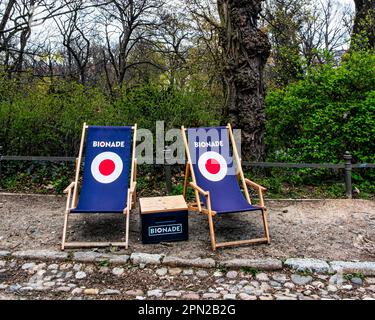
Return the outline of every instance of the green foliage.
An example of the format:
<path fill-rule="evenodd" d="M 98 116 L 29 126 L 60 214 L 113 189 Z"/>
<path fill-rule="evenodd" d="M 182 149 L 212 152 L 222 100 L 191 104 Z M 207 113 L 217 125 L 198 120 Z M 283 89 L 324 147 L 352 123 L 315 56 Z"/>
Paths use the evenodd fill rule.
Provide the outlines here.
<path fill-rule="evenodd" d="M 350 151 L 355 162 L 370 163 L 375 162 L 375 58 L 375 54 L 364 51 L 349 53 L 338 68 L 331 62 L 309 71 L 303 80 L 291 84 L 285 88 L 269 92 L 266 98 L 266 141 L 268 160 L 299 162 L 316 162 L 335 163 L 342 162 L 343 154 L 346 150 Z M 375 192 L 375 187 L 372 182 L 369 186 L 368 180 L 375 178 L 375 173 L 370 171 L 353 174 L 354 181 L 360 183 L 367 181 L 367 186 L 371 192 Z M 317 170 L 312 171 L 316 177 L 321 177 L 323 173 Z M 289 179 L 298 179 L 297 175 Z"/>
<path fill-rule="evenodd" d="M 217 113 L 217 102 L 213 101 L 209 93 L 203 90 L 199 91 L 181 90 L 170 88 L 163 88 L 156 85 L 145 85 L 125 91 L 110 107 L 106 109 L 103 115 L 103 120 L 112 125 L 122 123 L 123 119 L 127 119 L 128 123 L 137 123 L 141 128 L 154 129 L 155 125 L 155 121 L 165 121 L 167 129 L 179 127 L 182 125 L 197 126 L 205 124 L 217 124 L 217 120 L 212 115 Z"/>
<path fill-rule="evenodd" d="M 265 16 L 268 23 L 267 27 L 272 47 L 271 55 L 272 63 L 267 66 L 266 73 L 266 80 L 269 87 L 283 87 L 288 84 L 302 78 L 303 74 L 303 70 L 304 60 L 300 53 L 301 39 L 298 31 L 302 29 L 303 23 L 307 17 L 307 12 L 301 0 L 287 2 L 283 1 L 273 1 L 265 3 Z"/>
<path fill-rule="evenodd" d="M 260 270 L 256 268 L 250 267 L 241 267 L 240 271 L 244 272 L 242 273 L 251 274 L 254 278 L 260 271 Z"/>
<path fill-rule="evenodd" d="M 229 270 L 229 268 L 225 266 L 221 265 L 218 265 L 216 269 L 218 271 L 223 273 L 227 273 Z"/>
<path fill-rule="evenodd" d="M 174 185 L 172 186 L 172 190 L 171 194 L 174 195 L 181 195 L 183 192 L 183 182 L 179 183 L 181 184 Z M 194 191 L 192 187 L 188 186 L 186 193 L 186 199 L 189 201 L 195 201 L 195 196 Z"/>
<path fill-rule="evenodd" d="M 27 74 L 19 80 L 10 79 L 0 73 L 0 143 L 6 155 L 59 156 L 75 156 L 78 152 L 83 121 L 93 125 L 127 125 L 137 123 L 139 128 L 146 128 L 155 132 L 155 121 L 164 121 L 166 129 L 183 125 L 190 126 L 216 125 L 219 121 L 219 103 L 217 98 L 212 97 L 209 90 L 198 86 L 187 86 L 183 89 L 177 89 L 156 84 L 147 84 L 118 92 L 116 96 L 109 97 L 97 88 L 89 88 L 77 83 L 59 80 L 36 80 Z M 65 163 L 3 162 L 0 188 L 15 191 L 36 191 L 44 193 L 61 193 L 72 178 L 73 166 Z M 148 177 L 137 181 L 141 189 L 149 188 L 160 189 L 160 168 L 156 171 L 149 168 L 140 173 L 140 177 Z"/>
<path fill-rule="evenodd" d="M 102 260 L 98 262 L 98 266 L 101 267 L 109 267 L 110 265 L 110 261 L 107 259 L 103 260 Z"/>
<path fill-rule="evenodd" d="M 26 161 L 14 162 L 11 161 L 7 162 L 2 162 L 1 167 L 1 171 L 0 188 L 12 191 L 34 192 L 36 188 L 39 193 L 61 193 L 67 186 L 72 178 L 74 170 L 72 163 L 60 163 L 38 162 L 32 162 Z"/>
<path fill-rule="evenodd" d="M 364 280 L 365 278 L 364 274 L 361 272 L 355 272 L 357 273 L 348 274 L 344 274 L 343 278 L 349 281 L 354 278 L 361 278 L 359 279 Z"/>
<path fill-rule="evenodd" d="M 74 253 L 73 251 L 69 251 L 67 255 L 66 262 L 72 262 L 74 258 Z"/>
<path fill-rule="evenodd" d="M 372 3 L 363 1 L 361 4 L 361 8 L 357 11 L 355 21 L 354 19 L 353 31 L 351 37 L 351 43 L 350 45 L 352 50 L 364 50 L 368 49 L 373 51 L 375 42 L 375 31 L 374 27 L 375 23 L 375 9 L 370 7 L 374 5 Z"/>
<path fill-rule="evenodd" d="M 7 88 L 0 91 L 0 144 L 4 146 L 4 152 L 8 154 L 37 155 L 71 155 L 78 148 L 79 140 L 79 133 L 82 127 L 82 123 L 87 120 L 99 124 L 100 114 L 99 109 L 105 105 L 105 99 L 97 89 L 84 89 L 81 85 L 65 82 L 57 82 L 52 85 L 38 82 L 22 84 L 9 80 L 5 77 L 0 77 L 0 88 Z"/>
<path fill-rule="evenodd" d="M 217 101 L 210 97 L 208 90 L 189 89 L 181 90 L 161 87 L 157 85 L 146 85 L 124 90 L 117 98 L 111 99 L 95 88 L 87 88 L 74 82 L 57 81 L 53 83 L 30 82 L 30 80 L 23 84 L 9 79 L 4 76 L 0 76 L 0 143 L 4 148 L 5 154 L 20 155 L 40 155 L 71 156 L 77 154 L 83 121 L 93 125 L 126 125 L 137 123 L 140 128 L 154 129 L 156 121 L 163 120 L 168 128 L 184 125 L 193 126 L 218 124 L 218 117 L 212 116 L 219 114 Z"/>
<path fill-rule="evenodd" d="M 282 87 L 292 82 L 302 78 L 303 74 L 303 61 L 299 53 L 298 48 L 286 46 L 279 46 L 278 50 L 274 58 L 275 64 L 272 70 L 273 75 L 276 87 Z"/>
<path fill-rule="evenodd" d="M 312 273 L 311 271 L 306 269 L 307 270 L 297 270 L 296 273 L 301 276 L 311 276 L 313 275 L 313 271 Z"/>

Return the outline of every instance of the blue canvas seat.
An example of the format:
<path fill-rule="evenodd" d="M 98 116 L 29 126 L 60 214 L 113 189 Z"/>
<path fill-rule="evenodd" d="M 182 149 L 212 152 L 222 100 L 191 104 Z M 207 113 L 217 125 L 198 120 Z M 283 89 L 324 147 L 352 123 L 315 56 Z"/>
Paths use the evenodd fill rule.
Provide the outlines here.
<path fill-rule="evenodd" d="M 226 126 L 207 128 L 192 128 L 186 129 L 182 126 L 182 132 L 185 144 L 188 161 L 186 171 L 184 190 L 184 196 L 186 196 L 186 188 L 190 185 L 194 190 L 196 198 L 196 202 L 189 208 L 208 215 L 208 219 L 210 231 L 211 245 L 214 250 L 218 247 L 250 243 L 263 242 L 269 243 L 270 241 L 266 216 L 266 208 L 264 204 L 263 193 L 266 189 L 252 181 L 245 179 L 242 169 L 240 160 L 230 125 Z M 216 214 L 221 215 L 229 213 L 246 212 L 252 211 L 260 211 L 262 215 L 264 227 L 264 237 L 260 238 L 219 243 L 215 241 L 213 218 Z M 259 195 L 260 201 L 260 205 L 252 205 L 247 186 L 255 188 Z M 188 182 L 191 175 L 192 182 Z"/>
<path fill-rule="evenodd" d="M 135 189 L 136 185 L 135 177 L 136 173 L 135 145 L 136 137 L 136 125 L 132 127 L 87 126 L 84 123 L 79 154 L 76 165 L 75 181 L 70 184 L 64 192 L 68 194 L 65 216 L 62 244 L 62 250 L 66 247 L 75 247 L 106 246 L 111 245 L 128 247 L 129 214 L 132 207 L 135 202 L 136 193 Z M 120 213 L 126 215 L 126 238 L 125 242 L 117 242 L 113 243 L 107 242 L 100 243 L 80 242 L 66 242 L 66 232 L 69 214 L 85 213 Z M 81 164 L 83 157 L 84 144 L 86 144 L 82 186 L 78 195 L 79 185 L 79 177 Z M 134 137 L 131 136 L 134 129 Z"/>

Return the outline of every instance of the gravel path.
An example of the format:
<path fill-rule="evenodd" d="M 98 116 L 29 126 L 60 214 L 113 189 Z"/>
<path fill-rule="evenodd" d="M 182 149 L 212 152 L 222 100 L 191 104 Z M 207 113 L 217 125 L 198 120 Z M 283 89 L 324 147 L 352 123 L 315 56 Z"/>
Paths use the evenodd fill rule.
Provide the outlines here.
<path fill-rule="evenodd" d="M 189 241 L 150 245 L 143 245 L 140 240 L 140 227 L 138 210 L 134 210 L 131 216 L 130 233 L 130 249 L 122 253 L 140 252 L 159 253 L 187 258 L 207 258 L 222 259 L 245 258 L 261 258 L 270 257 L 282 259 L 293 257 L 304 257 L 328 260 L 350 260 L 375 261 L 375 202 L 363 200 L 323 200 L 319 201 L 265 201 L 268 207 L 270 232 L 272 241 L 271 245 L 256 245 L 223 249 L 213 252 L 210 248 L 207 218 L 203 215 L 189 213 Z M 65 198 L 57 196 L 36 196 L 0 195 L 0 249 L 14 250 L 31 249 L 51 249 L 58 250 L 61 239 Z M 71 218 L 68 239 L 93 241 L 102 240 L 122 240 L 124 236 L 124 218 L 119 215 L 76 215 Z M 252 237 L 262 235 L 261 217 L 255 213 L 230 214 L 215 220 L 216 233 L 218 241 L 239 239 L 245 236 Z"/>

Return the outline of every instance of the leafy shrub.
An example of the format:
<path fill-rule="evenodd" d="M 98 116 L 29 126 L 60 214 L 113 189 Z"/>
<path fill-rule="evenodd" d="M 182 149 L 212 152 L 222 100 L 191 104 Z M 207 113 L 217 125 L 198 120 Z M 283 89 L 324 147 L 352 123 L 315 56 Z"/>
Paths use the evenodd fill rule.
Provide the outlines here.
<path fill-rule="evenodd" d="M 343 153 L 348 149 L 358 162 L 375 162 L 375 125 L 375 54 L 361 52 L 351 54 L 339 67 L 329 64 L 323 65 L 318 69 L 310 71 L 305 79 L 292 84 L 284 89 L 276 90 L 268 93 L 266 100 L 267 138 L 268 158 L 274 160 L 317 162 L 336 162 L 341 161 Z"/>
<path fill-rule="evenodd" d="M 126 125 L 137 123 L 139 127 L 154 130 L 156 121 L 164 120 L 167 127 L 195 126 L 219 123 L 213 115 L 217 114 L 218 102 L 213 99 L 206 90 L 187 90 L 168 89 L 155 85 L 147 85 L 125 90 L 115 99 L 106 96 L 96 88 L 87 88 L 77 83 L 62 81 L 57 81 L 52 84 L 47 84 L 38 82 L 22 84 L 0 76 L 0 143 L 4 148 L 4 153 L 15 155 L 72 156 L 77 154 L 83 122 L 93 125 Z"/>
<path fill-rule="evenodd" d="M 208 89 L 195 87 L 183 89 L 168 88 L 155 84 L 148 84 L 124 90 L 115 97 L 107 96 L 97 88 L 89 88 L 76 83 L 60 80 L 36 80 L 27 74 L 17 81 L 0 74 L 0 144 L 5 155 L 60 156 L 75 156 L 78 152 L 83 121 L 93 125 L 127 125 L 137 123 L 139 128 L 145 128 L 155 131 L 155 121 L 165 121 L 166 129 L 183 125 L 189 126 L 218 125 L 219 106 L 218 99 L 211 96 Z M 61 193 L 68 184 L 74 172 L 71 164 L 62 164 L 27 162 L 9 162 L 1 162 L 0 188 L 16 191 L 35 191 L 48 193 L 53 192 Z M 140 169 L 140 185 L 146 188 L 160 189 L 161 171 L 149 167 Z M 142 175 L 148 178 L 142 180 Z"/>
<path fill-rule="evenodd" d="M 289 85 L 285 88 L 268 92 L 266 99 L 266 143 L 268 160 L 300 162 L 316 162 L 337 163 L 343 161 L 343 154 L 347 149 L 352 154 L 354 162 L 375 163 L 375 54 L 370 52 L 363 51 L 349 53 L 338 67 L 333 63 L 324 64 L 315 69 L 310 69 L 304 79 Z M 366 171 L 358 171 L 353 175 L 354 181 L 362 184 L 366 182 L 366 188 L 375 192 L 375 184 L 367 181 L 374 181 L 375 175 L 374 169 Z M 315 170 L 314 175 L 321 178 L 325 173 Z"/>

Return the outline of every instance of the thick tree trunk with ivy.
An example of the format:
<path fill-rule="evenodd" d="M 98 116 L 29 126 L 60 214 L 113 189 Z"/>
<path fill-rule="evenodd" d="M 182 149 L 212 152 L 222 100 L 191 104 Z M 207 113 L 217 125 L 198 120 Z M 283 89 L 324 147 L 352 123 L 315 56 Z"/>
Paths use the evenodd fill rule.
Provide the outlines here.
<path fill-rule="evenodd" d="M 226 95 L 226 106 L 224 115 L 233 125 L 233 127 L 242 130 L 242 152 L 243 158 L 250 160 L 262 160 L 264 157 L 264 139 L 265 123 L 263 70 L 270 53 L 270 44 L 265 33 L 258 29 L 257 22 L 261 9 L 261 4 L 263 0 L 218 0 L 218 5 L 222 27 L 221 32 L 221 42 L 223 49 L 225 67 Z"/>
<path fill-rule="evenodd" d="M 353 27 L 351 46 L 356 46 L 360 48 L 366 48 L 374 50 L 375 48 L 375 0 L 354 0 L 356 13 L 355 16 Z"/>

